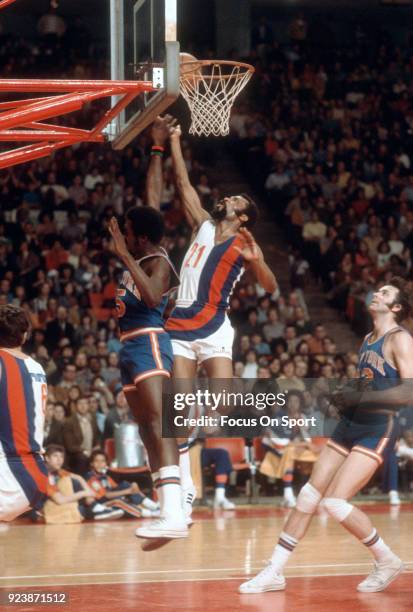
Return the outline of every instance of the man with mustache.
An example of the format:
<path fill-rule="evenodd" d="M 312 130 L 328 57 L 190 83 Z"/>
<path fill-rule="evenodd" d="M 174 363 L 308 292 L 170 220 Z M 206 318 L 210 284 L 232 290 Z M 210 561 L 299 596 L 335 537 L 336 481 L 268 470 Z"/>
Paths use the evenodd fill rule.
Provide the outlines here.
<path fill-rule="evenodd" d="M 209 378 L 231 379 L 233 375 L 232 354 L 234 331 L 227 315 L 231 293 L 245 270 L 251 270 L 259 284 L 269 293 L 273 293 L 277 286 L 275 276 L 265 262 L 261 249 L 257 245 L 250 231 L 259 216 L 257 206 L 248 195 L 241 194 L 223 198 L 215 204 L 210 214 L 202 207 L 199 195 L 190 182 L 180 144 L 181 128 L 172 124 L 169 129 L 172 157 L 177 186 L 187 220 L 193 231 L 191 244 L 183 261 L 176 304 L 166 324 L 166 329 L 171 337 L 174 356 L 173 376 L 177 379 L 195 379 L 199 364 L 203 366 Z M 186 513 L 190 514 L 195 493 L 191 477 L 187 442 L 180 443 L 180 472 Z"/>

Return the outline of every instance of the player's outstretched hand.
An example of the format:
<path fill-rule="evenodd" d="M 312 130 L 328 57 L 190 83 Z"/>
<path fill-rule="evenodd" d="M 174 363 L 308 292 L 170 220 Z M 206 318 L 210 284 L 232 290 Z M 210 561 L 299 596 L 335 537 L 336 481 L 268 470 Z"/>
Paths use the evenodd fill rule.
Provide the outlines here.
<path fill-rule="evenodd" d="M 260 256 L 258 248 L 254 238 L 250 232 L 246 228 L 242 227 L 239 232 L 244 239 L 245 243 L 243 248 L 235 247 L 240 253 L 246 261 L 251 262 L 258 261 Z"/>
<path fill-rule="evenodd" d="M 110 248 L 118 257 L 122 259 L 128 256 L 129 253 L 124 236 L 121 232 L 116 218 L 112 217 L 108 225 L 108 228 L 112 238 Z"/>
<path fill-rule="evenodd" d="M 152 126 L 152 138 L 155 145 L 163 146 L 168 139 L 170 135 L 170 129 L 175 125 L 177 120 L 169 114 L 162 116 L 157 116 Z"/>
<path fill-rule="evenodd" d="M 177 125 L 171 125 L 169 129 L 169 134 L 171 139 L 178 139 L 180 138 L 182 134 L 182 130 L 180 125 L 179 124 Z"/>

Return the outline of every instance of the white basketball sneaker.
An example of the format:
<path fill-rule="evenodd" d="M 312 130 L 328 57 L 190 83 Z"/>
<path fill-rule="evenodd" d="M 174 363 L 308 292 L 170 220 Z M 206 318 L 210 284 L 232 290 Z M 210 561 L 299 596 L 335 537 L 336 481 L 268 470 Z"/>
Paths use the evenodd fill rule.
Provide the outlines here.
<path fill-rule="evenodd" d="M 357 586 L 357 591 L 362 592 L 370 593 L 373 592 L 379 592 L 385 590 L 390 583 L 404 570 L 403 562 L 395 555 L 391 560 L 380 563 L 375 562 L 374 570 Z"/>
<path fill-rule="evenodd" d="M 188 529 L 185 520 L 168 517 L 162 517 L 157 520 L 147 525 L 138 528 L 135 532 L 136 537 L 150 539 L 148 538 L 163 539 L 173 539 L 184 538 L 188 536 Z"/>
<path fill-rule="evenodd" d="M 271 591 L 280 591 L 285 589 L 286 583 L 284 576 L 276 573 L 271 562 L 268 563 L 256 576 L 240 585 L 238 589 L 239 593 L 246 594 L 256 594 Z"/>
<path fill-rule="evenodd" d="M 295 496 L 291 497 L 285 496 L 287 497 L 283 497 L 283 499 L 281 503 L 281 506 L 285 508 L 295 508 L 296 506 L 296 498 L 294 497 Z"/>
<path fill-rule="evenodd" d="M 225 497 L 222 499 L 215 499 L 214 502 L 213 507 L 214 509 L 233 510 L 236 508 L 236 505 L 227 498 Z"/>
<path fill-rule="evenodd" d="M 389 491 L 389 501 L 390 505 L 400 505 L 401 503 L 401 501 L 397 490 L 393 490 Z"/>

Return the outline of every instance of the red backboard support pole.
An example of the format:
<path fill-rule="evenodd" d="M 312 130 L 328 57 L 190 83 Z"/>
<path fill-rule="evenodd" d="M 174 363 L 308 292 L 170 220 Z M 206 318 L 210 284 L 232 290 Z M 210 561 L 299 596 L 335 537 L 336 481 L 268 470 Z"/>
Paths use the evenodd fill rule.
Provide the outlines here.
<path fill-rule="evenodd" d="M 26 100 L 10 101 L 0 103 L 0 141 L 19 142 L 33 141 L 35 144 L 0 153 L 0 169 L 49 155 L 60 148 L 82 142 L 105 142 L 106 137 L 103 132 L 106 127 L 132 100 L 143 92 L 154 91 L 152 81 L 117 81 L 101 80 L 97 81 L 22 79 L 0 79 L 0 92 L 32 92 L 62 94 L 38 98 L 31 98 Z M 89 130 L 61 126 L 42 122 L 82 109 L 84 105 L 98 99 L 109 98 L 113 96 L 120 96 L 119 102 L 105 113 L 96 126 Z"/>
<path fill-rule="evenodd" d="M 131 101 L 142 93 L 155 91 L 152 81 L 71 80 L 49 79 L 0 79 L 0 92 L 9 93 L 34 93 L 62 94 L 22 100 L 0 102 L 0 142 L 32 142 L 32 144 L 0 153 L 0 169 L 47 156 L 61 148 L 82 142 L 105 142 L 107 138 L 103 132 L 108 125 Z M 89 130 L 67 127 L 44 122 L 62 115 L 80 110 L 87 104 L 95 100 L 113 97 L 119 96 L 119 102 L 107 111 L 95 126 Z M 13 3 L 17 0 L 0 0 L 0 11 Z"/>

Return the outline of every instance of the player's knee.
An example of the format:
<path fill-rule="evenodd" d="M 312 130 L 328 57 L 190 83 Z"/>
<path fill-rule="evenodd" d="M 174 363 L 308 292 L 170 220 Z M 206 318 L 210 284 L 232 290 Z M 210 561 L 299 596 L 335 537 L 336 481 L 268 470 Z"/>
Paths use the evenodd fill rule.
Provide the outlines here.
<path fill-rule="evenodd" d="M 343 522 L 347 518 L 351 512 L 354 507 L 344 499 L 338 498 L 324 498 L 322 502 L 323 506 L 331 517 L 335 519 L 339 522 Z"/>
<path fill-rule="evenodd" d="M 308 481 L 302 488 L 297 498 L 296 509 L 301 512 L 309 514 L 313 514 L 316 510 L 322 498 L 321 493 L 315 489 Z"/>

